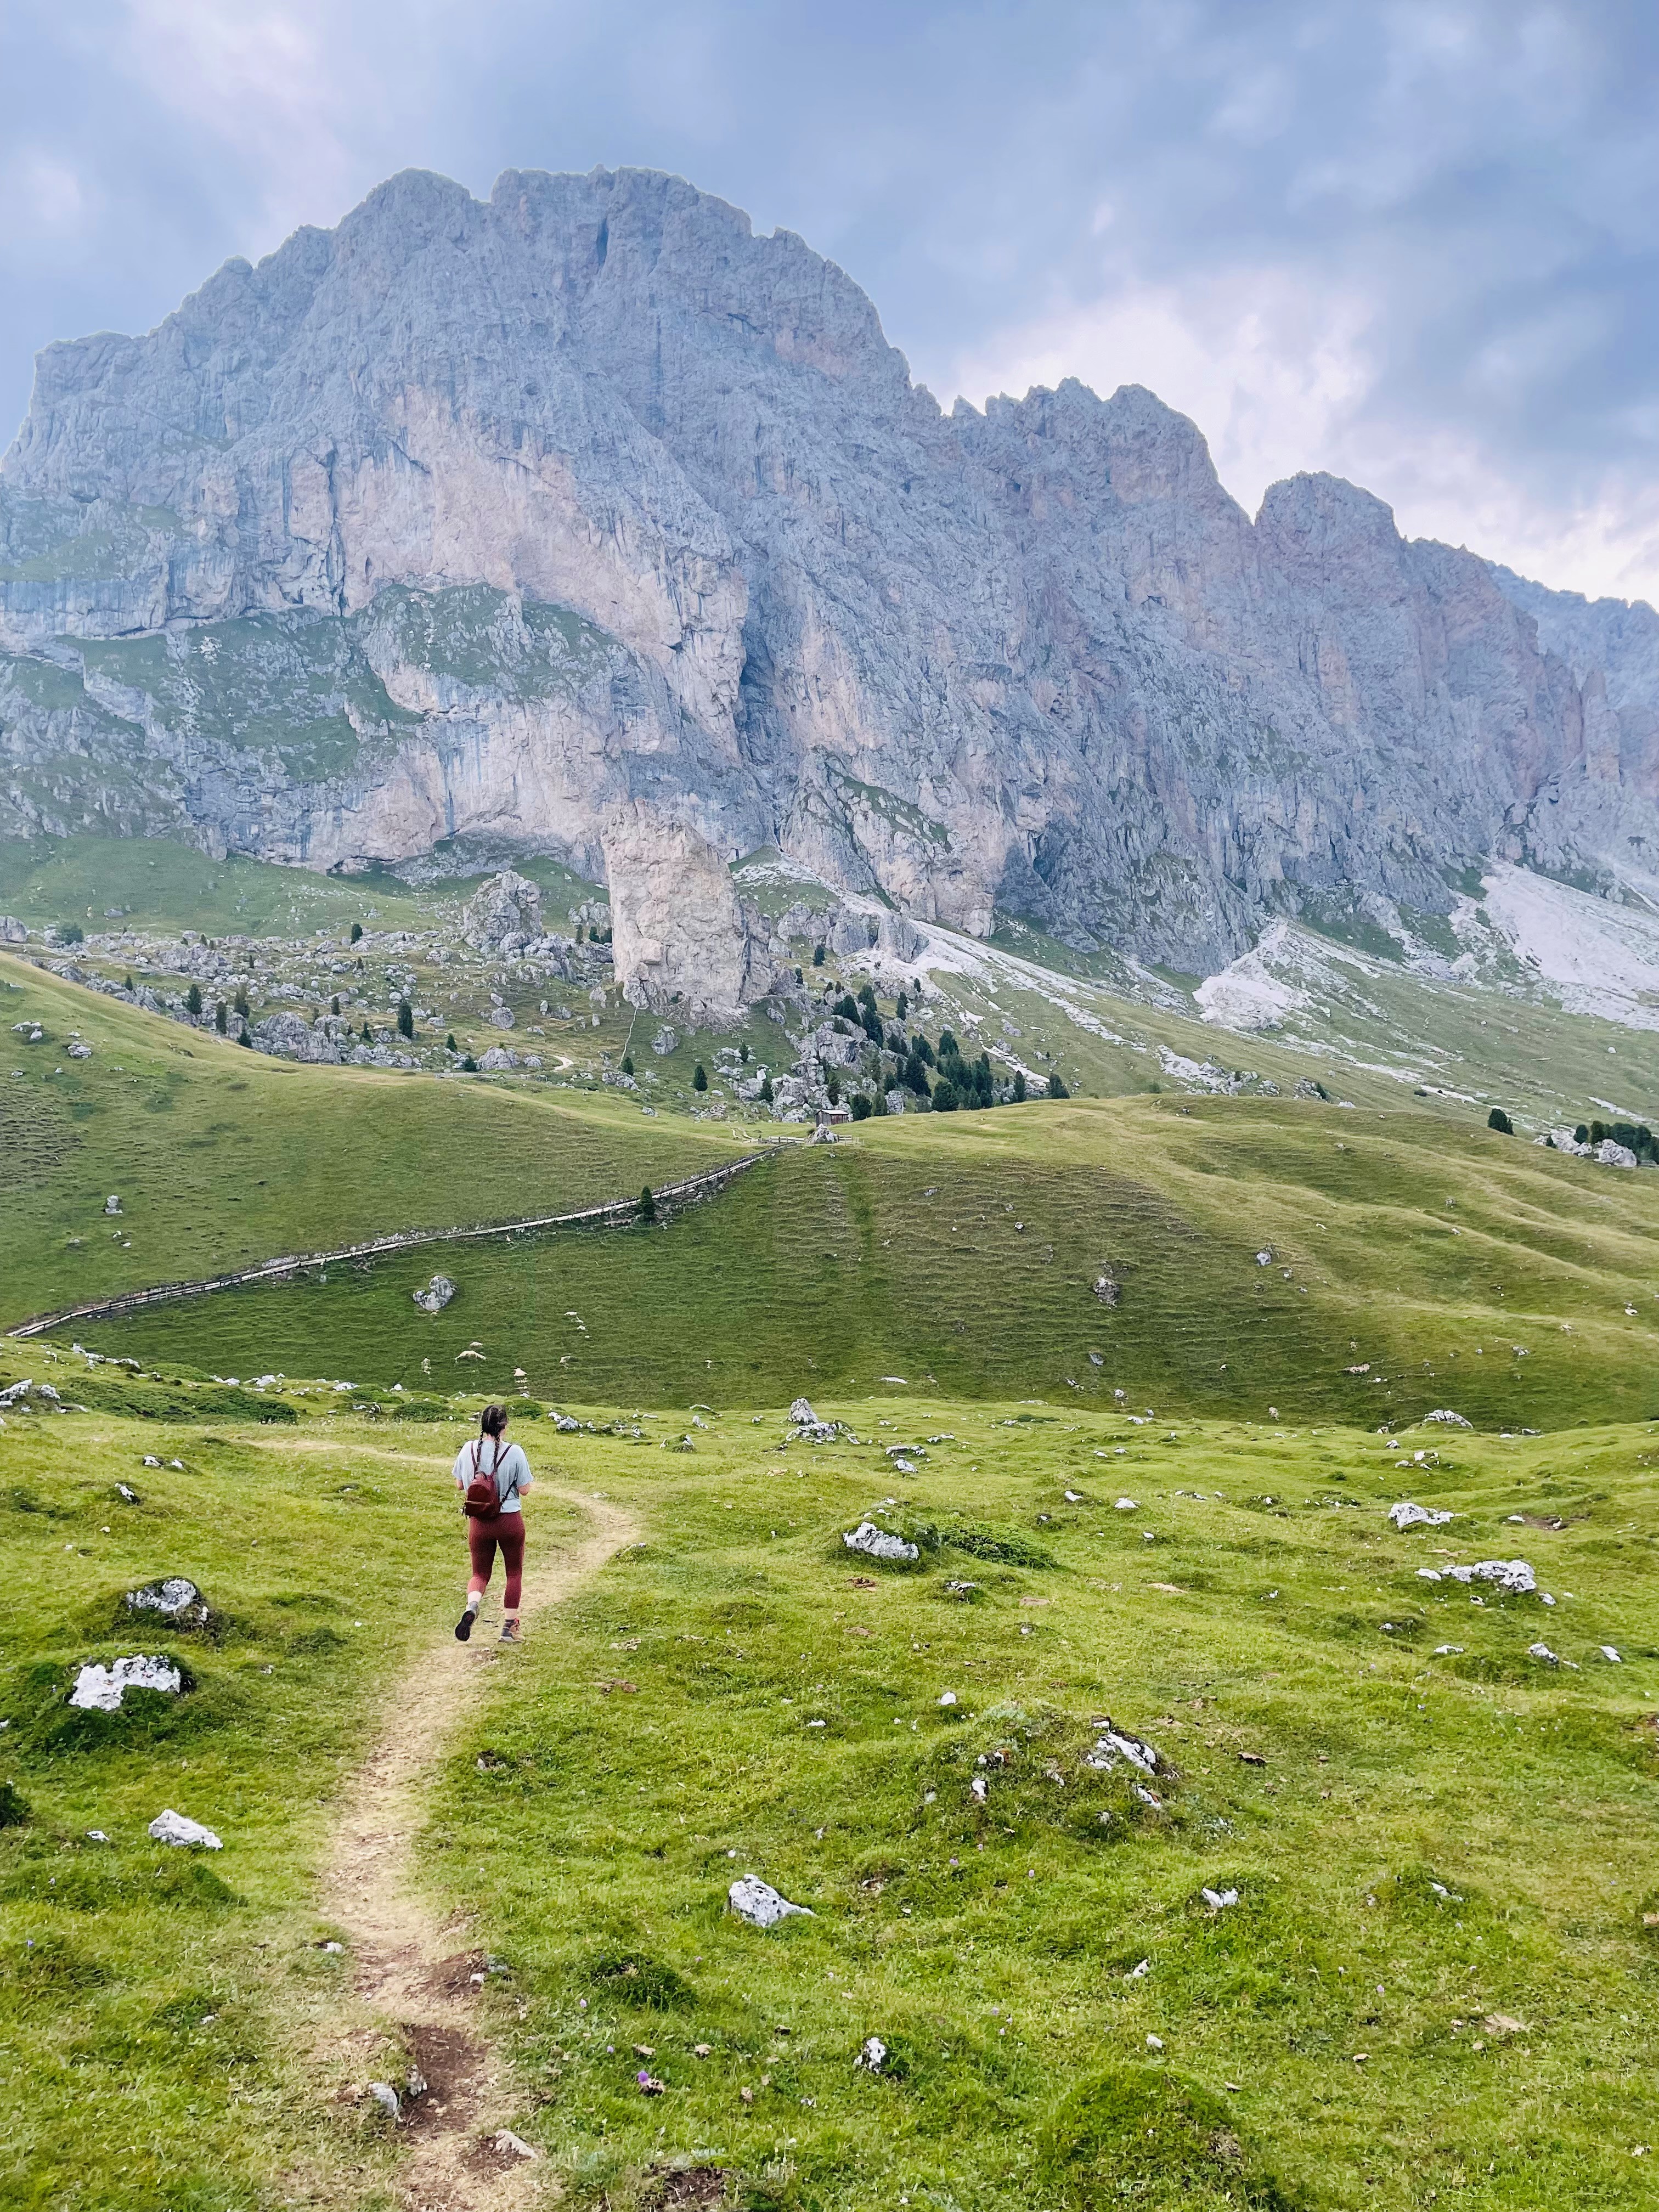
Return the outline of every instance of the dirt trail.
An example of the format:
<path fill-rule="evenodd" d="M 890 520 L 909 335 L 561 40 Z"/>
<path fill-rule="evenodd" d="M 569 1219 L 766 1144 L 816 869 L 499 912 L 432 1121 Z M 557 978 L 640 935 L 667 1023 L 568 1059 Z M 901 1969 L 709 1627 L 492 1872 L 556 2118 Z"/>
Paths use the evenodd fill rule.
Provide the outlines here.
<path fill-rule="evenodd" d="M 471 1698 L 486 1688 L 479 1671 L 493 1664 L 516 1665 L 521 1656 L 498 1645 L 500 1568 L 472 1643 L 458 1644 L 446 1622 L 442 1640 L 420 1656 L 396 1689 L 383 1735 L 346 1792 L 324 1890 L 324 1910 L 349 1938 L 359 1998 L 401 2034 L 428 2090 L 404 2101 L 401 2185 L 410 2212 L 505 2212 L 531 2197 L 537 2169 L 510 2148 L 497 2149 L 491 2139 L 512 2122 L 513 2094 L 501 2063 L 478 2031 L 475 2014 L 483 1957 L 463 1950 L 461 1930 L 442 1924 L 422 1893 L 413 1858 L 413 1843 L 425 1816 L 424 1789 Z M 574 1505 L 590 1521 L 590 1532 L 551 1554 L 531 1521 L 523 1608 L 526 1634 L 533 1636 L 536 1614 L 565 1599 L 635 1534 L 635 1523 L 613 1503 L 541 1486 L 538 1493 Z M 369 2051 L 381 2048 L 384 2026 L 353 2040 L 359 2081 Z"/>

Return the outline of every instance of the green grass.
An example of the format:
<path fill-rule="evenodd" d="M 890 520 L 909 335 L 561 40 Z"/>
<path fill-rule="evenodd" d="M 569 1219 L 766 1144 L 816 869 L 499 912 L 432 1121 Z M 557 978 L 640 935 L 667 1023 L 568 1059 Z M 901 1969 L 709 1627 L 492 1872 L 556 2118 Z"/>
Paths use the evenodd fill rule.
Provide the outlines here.
<path fill-rule="evenodd" d="M 742 1138 L 717 1126 L 646 1120 L 621 1101 L 278 1061 L 106 1000 L 0 956 L 4 1054 L 0 1068 L 0 1322 L 149 1284 L 193 1278 L 292 1251 L 317 1249 L 412 1225 L 451 1226 L 598 1202 L 717 1164 Z M 30 1046 L 10 1032 L 18 1019 L 40 1021 L 47 1041 Z M 74 1032 L 93 1047 L 89 1060 L 70 1060 L 64 1047 Z M 102 1213 L 110 1194 L 123 1201 L 118 1222 Z"/>
<path fill-rule="evenodd" d="M 785 1153 L 676 1222 L 652 1231 L 554 1232 L 505 1244 L 442 1247 L 76 1330 L 100 1350 L 216 1372 L 339 1372 L 371 1389 L 509 1388 L 518 1368 L 544 1396 L 742 1405 L 816 1388 L 867 1391 L 899 1375 L 911 1388 L 964 1397 L 1038 1395 L 1050 1401 L 1213 1413 L 1385 1423 L 1449 1405 L 1483 1427 L 1544 1427 L 1655 1413 L 1659 1178 L 1623 1175 L 1408 1112 L 1358 1115 L 1304 1102 L 1142 1099 L 1051 1104 L 862 1124 L 858 1141 Z M 436 1267 L 453 1276 L 459 1294 L 440 1316 L 417 1313 L 410 1292 Z"/>
<path fill-rule="evenodd" d="M 417 929 L 429 924 L 430 904 L 388 874 L 344 879 L 233 855 L 219 860 L 188 846 L 152 836 L 115 839 L 80 836 L 64 838 L 0 839 L 0 908 L 38 927 L 75 921 L 89 933 L 104 928 L 106 909 L 116 908 L 122 925 L 142 930 L 192 928 L 212 934 L 287 935 L 296 929 L 347 928 L 354 920 L 380 930 Z"/>
<path fill-rule="evenodd" d="M 1440 1464 L 1403 1474 L 1379 1439 L 1347 1428 L 1139 1427 L 1098 1410 L 821 1400 L 871 1443 L 778 1450 L 779 1413 L 643 1421 L 647 1440 L 521 1432 L 539 1473 L 626 1503 L 645 1534 L 499 1670 L 437 1777 L 421 1859 L 434 1900 L 510 1970 L 479 2003 L 517 2094 L 516 2118 L 576 2208 L 651 2203 L 670 2166 L 718 2167 L 749 2206 L 1174 2207 L 1638 2207 L 1650 2202 L 1650 2055 L 1659 2023 L 1659 1936 L 1650 1844 L 1656 1745 L 1655 1430 L 1630 1425 L 1534 1441 L 1414 1434 Z M 4 1771 L 29 1813 L 0 1834 L 0 1984 L 8 2203 L 87 2212 L 391 2203 L 396 2145 L 337 2095 L 381 2062 L 332 2034 L 351 1962 L 321 1952 L 317 1886 L 335 1796 L 399 1668 L 447 1630 L 461 1551 L 441 1468 L 457 1434 L 306 1417 L 299 1431 L 239 1431 L 222 1419 L 133 1423 L 106 1409 L 37 1424 L 9 1412 L 1 1528 Z M 195 1678 L 179 1702 L 88 1722 L 63 1702 L 79 1662 L 171 1648 Z M 171 1571 L 198 1579 L 213 1606 L 213 1634 L 137 1638 L 116 1623 L 121 1590 Z M 1555 1607 L 1418 1578 L 1446 1554 L 1530 1558 Z M 1085 1762 L 1102 1715 L 1158 1747 L 1158 1808 Z M 882 1499 L 927 1546 L 915 1571 L 865 1570 L 840 1534 Z M 724 1911 L 727 1884 L 753 1871 L 813 1911 L 763 1937 Z M 162 1851 L 143 1832 L 164 1804 L 207 1822 L 226 1840 L 210 1861 Z M 1455 1510 L 1448 1528 L 1395 1534 L 1383 1508 L 1402 1494 Z M 105 1378 L 34 1347 L 22 1361 L 73 1395 Z M 572 1524 L 546 1497 L 534 1504 L 533 1547 Z M 894 2063 L 874 2078 L 852 2063 L 873 2033 Z M 915 1476 L 890 1469 L 887 1442 L 923 1443 Z M 1544 1638 L 1577 1673 L 1528 1657 Z M 1212 1915 L 1203 1887 L 1241 1895 Z"/>
<path fill-rule="evenodd" d="M 30 1809 L 25 1824 L 0 1832 L 0 2014 L 7 2048 L 0 2195 L 9 2205 L 141 2212 L 252 2212 L 306 2185 L 306 2203 L 357 2203 L 364 2153 L 349 2124 L 319 2141 L 310 2084 L 295 2071 L 342 1997 L 349 1968 L 319 1950 L 315 1874 L 334 1788 L 366 1746 L 383 1694 L 451 1600 L 456 1571 L 441 1539 L 454 1514 L 436 1469 L 337 1442 L 319 1455 L 285 1432 L 202 1426 L 131 1423 L 103 1413 L 37 1423 L 9 1414 L 0 1510 L 4 1593 L 3 1774 Z M 130 1692 L 118 1715 L 76 1713 L 65 1701 L 79 1663 L 156 1650 L 180 1662 L 193 1686 L 177 1700 Z M 136 1625 L 121 1605 L 125 1589 L 173 1572 L 195 1579 L 210 1602 L 206 1632 Z M 150 1843 L 147 1824 L 166 1806 L 206 1822 L 225 1838 L 223 1855 L 189 1855 Z M 36 1362 L 34 1372 L 67 1382 L 69 1365 Z M 183 1460 L 183 1470 L 144 1468 L 143 1455 Z"/>

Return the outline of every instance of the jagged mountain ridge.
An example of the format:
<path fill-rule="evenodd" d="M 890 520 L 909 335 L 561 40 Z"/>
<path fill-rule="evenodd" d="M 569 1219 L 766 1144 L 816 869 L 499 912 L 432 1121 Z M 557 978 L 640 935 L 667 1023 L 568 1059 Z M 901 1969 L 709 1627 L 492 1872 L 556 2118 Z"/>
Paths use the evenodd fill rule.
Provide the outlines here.
<path fill-rule="evenodd" d="M 702 866 L 770 842 L 831 882 L 980 933 L 1000 907 L 1193 972 L 1230 959 L 1273 916 L 1379 896 L 1444 914 L 1460 875 L 1489 856 L 1599 881 L 1652 882 L 1659 782 L 1659 617 L 1544 591 L 1461 550 L 1401 539 L 1379 500 L 1323 475 L 1274 484 L 1254 523 L 1222 489 L 1196 427 L 1136 386 L 1102 401 L 1077 382 L 946 416 L 910 378 L 858 286 L 788 232 L 757 239 L 740 212 L 665 174 L 598 170 L 586 176 L 507 172 L 486 203 L 422 172 L 392 178 L 332 231 L 302 230 L 256 268 L 233 261 L 147 337 L 94 337 L 41 355 L 29 416 L 0 469 L 0 727 L 9 828 L 188 828 L 201 841 L 321 866 L 404 859 L 452 835 L 483 832 L 552 850 L 633 898 L 646 969 L 655 927 Z"/>

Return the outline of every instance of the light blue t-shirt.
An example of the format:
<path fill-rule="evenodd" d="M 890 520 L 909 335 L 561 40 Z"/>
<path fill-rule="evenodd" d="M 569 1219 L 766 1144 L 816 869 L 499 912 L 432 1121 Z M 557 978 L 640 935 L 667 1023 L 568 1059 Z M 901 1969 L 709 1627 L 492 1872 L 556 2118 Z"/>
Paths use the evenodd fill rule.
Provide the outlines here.
<path fill-rule="evenodd" d="M 502 1513 L 521 1511 L 520 1492 L 533 1484 L 526 1454 L 515 1442 L 501 1447 L 498 1439 L 471 1439 L 459 1450 L 453 1468 L 457 1486 L 464 1491 L 478 1474 L 495 1471 Z"/>

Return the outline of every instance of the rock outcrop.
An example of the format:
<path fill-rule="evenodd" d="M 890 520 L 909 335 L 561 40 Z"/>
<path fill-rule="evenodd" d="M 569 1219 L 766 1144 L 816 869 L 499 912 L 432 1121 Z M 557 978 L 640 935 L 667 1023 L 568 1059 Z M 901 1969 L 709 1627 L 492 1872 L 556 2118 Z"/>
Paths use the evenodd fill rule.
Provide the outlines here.
<path fill-rule="evenodd" d="M 985 932 L 1000 905 L 1066 935 L 1206 973 L 1236 957 L 1272 919 L 1380 896 L 1444 915 L 1463 871 L 1495 858 L 1607 880 L 1646 878 L 1659 825 L 1659 617 L 1552 593 L 1448 546 L 1402 541 L 1386 506 L 1328 476 L 1275 484 L 1254 521 L 1225 494 L 1195 426 L 1135 386 L 1103 400 L 1075 382 L 942 415 L 849 278 L 787 232 L 757 239 L 739 211 L 664 174 L 598 169 L 583 177 L 508 171 L 486 203 L 428 173 L 394 177 L 332 231 L 304 228 L 257 267 L 233 260 L 147 337 L 95 336 L 42 354 L 29 416 L 0 471 L 0 829 L 185 832 L 206 847 L 324 866 L 404 861 L 459 836 L 545 852 L 611 881 L 620 972 L 640 1004 L 730 1006 L 757 994 L 768 960 L 716 874 L 762 844 L 914 920 Z"/>

